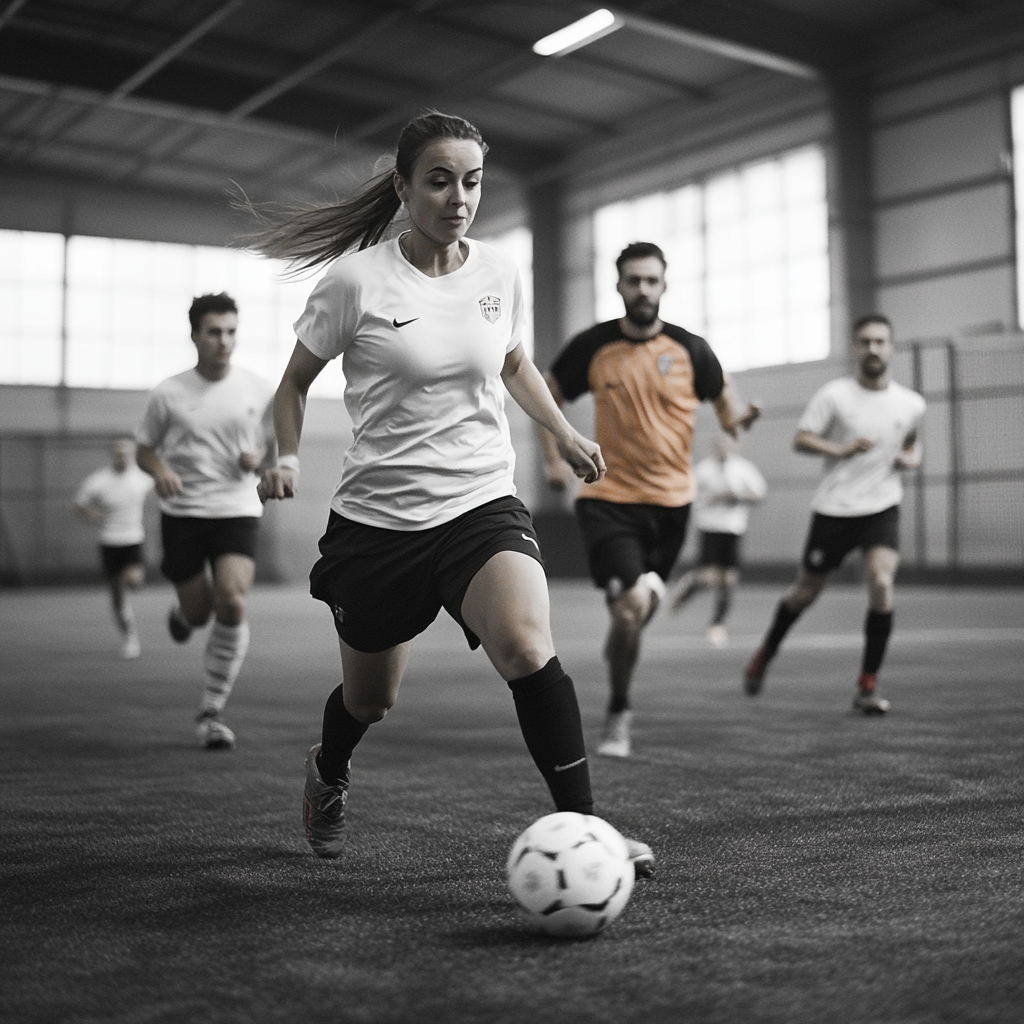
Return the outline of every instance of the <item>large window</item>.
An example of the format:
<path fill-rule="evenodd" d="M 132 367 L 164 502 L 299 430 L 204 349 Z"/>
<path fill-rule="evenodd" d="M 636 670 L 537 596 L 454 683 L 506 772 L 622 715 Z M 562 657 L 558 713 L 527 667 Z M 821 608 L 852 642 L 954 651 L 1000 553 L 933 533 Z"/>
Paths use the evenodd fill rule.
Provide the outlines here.
<path fill-rule="evenodd" d="M 677 189 L 607 206 L 597 211 L 594 218 L 596 310 L 599 321 L 622 316 L 621 300 L 616 291 L 615 259 L 629 241 L 655 241 L 666 253 L 668 289 L 662 301 L 661 317 L 707 337 L 727 370 L 825 358 L 830 348 L 828 229 L 823 153 L 816 147 L 806 147 L 774 158 L 751 163 Z"/>
<path fill-rule="evenodd" d="M 0 383 L 63 384 L 72 387 L 148 389 L 164 378 L 195 364 L 195 351 L 190 341 L 187 311 L 194 295 L 227 290 L 239 304 L 239 331 L 235 362 L 274 381 L 278 380 L 294 344 L 292 324 L 302 312 L 314 279 L 284 279 L 285 264 L 231 249 L 80 236 L 69 237 L 29 232 L 0 231 Z M 339 360 L 326 368 L 310 390 L 314 396 L 341 395 L 344 384 Z"/>
<path fill-rule="evenodd" d="M 1016 215 L 1017 299 L 1018 326 L 1024 329 L 1024 85 L 1013 90 L 1011 97 L 1011 120 L 1012 124 L 1014 188 Z"/>

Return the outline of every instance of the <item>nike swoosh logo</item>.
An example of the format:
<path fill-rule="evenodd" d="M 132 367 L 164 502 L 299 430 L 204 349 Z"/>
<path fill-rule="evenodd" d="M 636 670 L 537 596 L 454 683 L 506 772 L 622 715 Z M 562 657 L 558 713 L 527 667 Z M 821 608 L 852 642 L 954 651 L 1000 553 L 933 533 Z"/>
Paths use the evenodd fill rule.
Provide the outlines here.
<path fill-rule="evenodd" d="M 526 540 L 534 544 L 539 553 L 539 545 L 536 540 L 532 537 L 523 533 L 520 535 Z"/>
<path fill-rule="evenodd" d="M 586 757 L 582 757 L 576 761 L 565 765 L 556 765 L 552 767 L 555 772 L 561 772 L 583 764 L 586 760 Z"/>
<path fill-rule="evenodd" d="M 393 326 L 396 328 L 400 328 L 405 326 L 419 319 L 420 318 L 412 318 L 412 319 L 400 322 L 396 319 L 393 319 Z"/>

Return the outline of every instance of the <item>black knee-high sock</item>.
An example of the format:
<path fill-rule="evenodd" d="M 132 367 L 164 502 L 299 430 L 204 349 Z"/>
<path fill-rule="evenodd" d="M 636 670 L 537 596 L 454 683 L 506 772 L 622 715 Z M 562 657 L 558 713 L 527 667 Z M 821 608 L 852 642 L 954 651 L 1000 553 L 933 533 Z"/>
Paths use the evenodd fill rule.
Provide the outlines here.
<path fill-rule="evenodd" d="M 717 590 L 716 602 L 712 624 L 719 625 L 723 623 L 727 615 L 731 602 L 731 588 L 722 587 Z"/>
<path fill-rule="evenodd" d="M 550 791 L 557 810 L 589 814 L 593 812 L 593 798 L 580 714 L 573 683 L 561 667 L 557 657 L 553 657 L 544 667 L 530 675 L 509 681 L 520 725 L 526 744 Z"/>
<path fill-rule="evenodd" d="M 764 647 L 769 658 L 773 657 L 787 632 L 799 617 L 802 611 L 791 611 L 782 599 L 777 606 L 772 624 L 764 641 Z"/>
<path fill-rule="evenodd" d="M 862 672 L 871 675 L 877 674 L 883 660 L 893 623 L 893 612 L 877 612 L 868 610 L 864 625 L 865 643 L 862 665 Z"/>
<path fill-rule="evenodd" d="M 333 782 L 344 778 L 352 753 L 369 726 L 360 722 L 354 718 L 344 705 L 343 694 L 343 686 L 339 685 L 328 698 L 324 711 L 321 750 L 317 758 L 317 766 L 324 781 Z"/>

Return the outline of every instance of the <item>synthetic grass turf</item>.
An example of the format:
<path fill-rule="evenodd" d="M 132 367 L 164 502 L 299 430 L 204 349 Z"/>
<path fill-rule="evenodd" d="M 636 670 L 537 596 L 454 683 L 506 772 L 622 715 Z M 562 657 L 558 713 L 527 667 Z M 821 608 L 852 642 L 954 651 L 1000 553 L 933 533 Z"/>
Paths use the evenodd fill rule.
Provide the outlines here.
<path fill-rule="evenodd" d="M 453 624 L 442 620 L 416 645 L 397 708 L 363 741 L 354 764 L 347 854 L 340 863 L 320 862 L 304 846 L 299 809 L 305 750 L 315 741 L 324 698 L 337 679 L 337 654 L 327 612 L 298 590 L 259 589 L 252 600 L 253 647 L 228 718 L 240 737 L 236 752 L 197 750 L 191 731 L 202 637 L 179 649 L 162 632 L 168 592 L 155 586 L 136 600 L 145 651 L 139 662 L 120 662 L 101 591 L 0 593 L 2 623 L 0 1021 L 20 1022 L 660 1022 L 1017 1022 L 1024 1011 L 1022 764 L 1024 613 L 1018 592 L 903 590 L 883 684 L 895 711 L 882 720 L 850 712 L 864 602 L 861 588 L 835 588 L 798 624 L 755 701 L 741 694 L 738 677 L 779 593 L 776 588 L 746 588 L 736 603 L 729 649 L 711 650 L 701 637 L 706 604 L 652 623 L 636 686 L 635 757 L 628 762 L 592 761 L 600 814 L 657 850 L 658 875 L 637 885 L 622 918 L 597 939 L 566 943 L 526 932 L 504 888 L 503 861 L 516 833 L 550 806 L 518 735 L 510 694 L 479 652 L 470 654 Z M 576 679 L 590 738 L 599 730 L 605 688 L 599 651 L 606 618 L 599 596 L 584 585 L 555 584 L 552 615 L 561 658 Z"/>

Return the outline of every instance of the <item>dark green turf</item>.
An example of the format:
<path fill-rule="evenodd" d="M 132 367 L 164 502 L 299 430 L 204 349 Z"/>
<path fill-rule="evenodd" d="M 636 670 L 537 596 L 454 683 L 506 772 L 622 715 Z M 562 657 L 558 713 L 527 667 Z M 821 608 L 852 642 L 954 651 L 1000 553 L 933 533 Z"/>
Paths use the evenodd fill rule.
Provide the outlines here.
<path fill-rule="evenodd" d="M 415 650 L 399 703 L 386 722 L 370 731 L 355 760 L 347 854 L 339 864 L 316 861 L 301 838 L 299 808 L 305 751 L 315 741 L 323 700 L 337 679 L 337 656 L 327 612 L 298 591 L 260 590 L 252 601 L 253 646 L 228 719 L 240 738 L 232 754 L 197 750 L 191 732 L 202 637 L 179 649 L 162 632 L 168 591 L 154 587 L 137 600 L 145 653 L 137 663 L 120 662 L 100 591 L 0 593 L 3 790 L 0 895 L 0 1022 L 236 1022 L 777 1022 L 843 1024 L 1020 1021 L 1024 1015 L 1023 823 L 1024 605 L 1019 592 L 903 590 L 884 680 L 895 711 L 881 720 L 850 712 L 864 601 L 859 588 L 831 590 L 796 628 L 757 701 L 740 693 L 739 672 L 775 601 L 777 589 L 746 589 L 737 601 L 730 649 L 711 651 L 701 639 L 706 604 L 652 623 L 636 692 L 635 759 L 592 763 L 600 814 L 657 850 L 658 875 L 638 885 L 621 919 L 595 940 L 565 943 L 527 933 L 504 888 L 503 863 L 515 834 L 550 807 L 519 737 L 507 688 L 447 621 L 431 629 Z M 599 655 L 605 613 L 597 595 L 582 585 L 554 587 L 555 632 L 563 662 L 576 678 L 590 737 L 599 729 L 605 687 Z"/>

